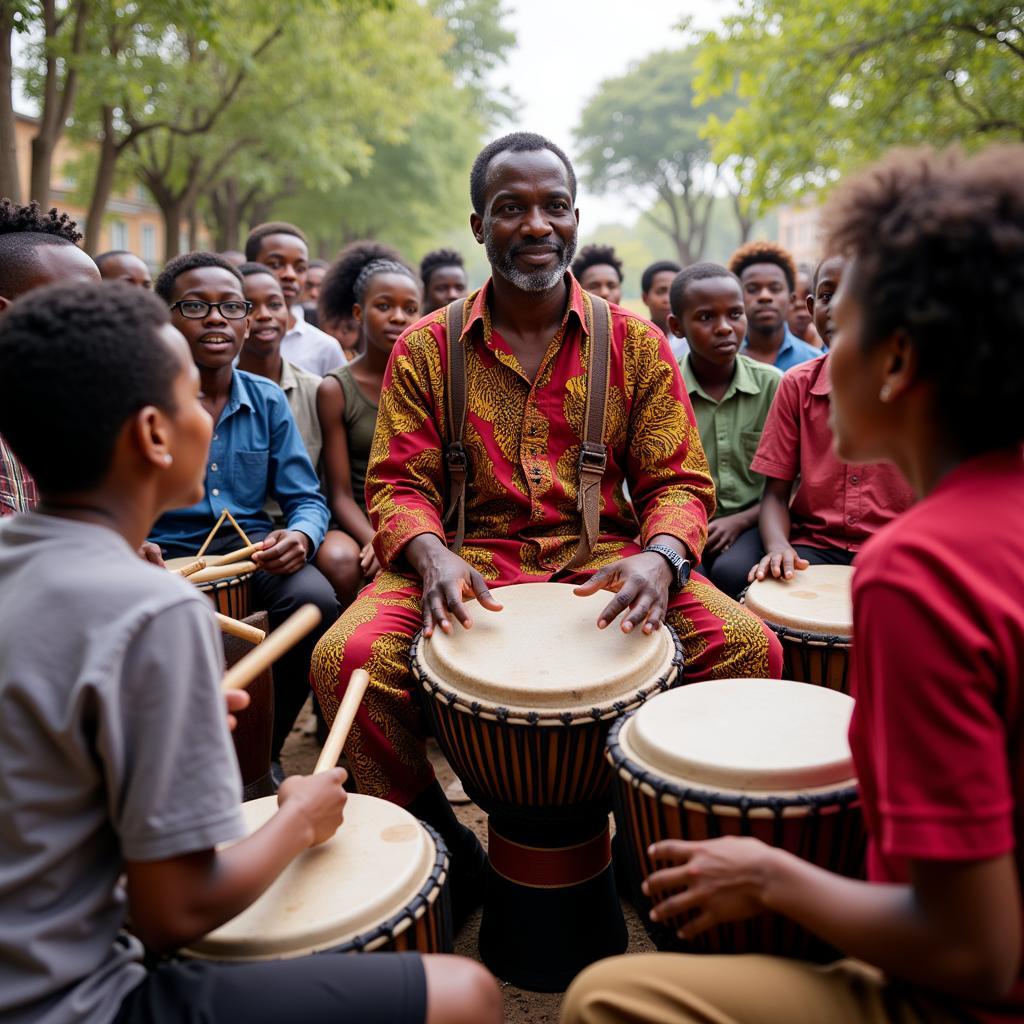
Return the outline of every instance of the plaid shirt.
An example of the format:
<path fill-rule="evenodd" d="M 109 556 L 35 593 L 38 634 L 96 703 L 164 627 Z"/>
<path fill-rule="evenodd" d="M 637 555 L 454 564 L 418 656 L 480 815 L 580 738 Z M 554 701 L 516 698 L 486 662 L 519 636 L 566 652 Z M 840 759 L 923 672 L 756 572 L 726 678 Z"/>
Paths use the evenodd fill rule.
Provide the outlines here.
<path fill-rule="evenodd" d="M 7 516 L 31 510 L 39 502 L 39 494 L 35 482 L 11 450 L 2 436 L 0 436 L 0 516 Z"/>

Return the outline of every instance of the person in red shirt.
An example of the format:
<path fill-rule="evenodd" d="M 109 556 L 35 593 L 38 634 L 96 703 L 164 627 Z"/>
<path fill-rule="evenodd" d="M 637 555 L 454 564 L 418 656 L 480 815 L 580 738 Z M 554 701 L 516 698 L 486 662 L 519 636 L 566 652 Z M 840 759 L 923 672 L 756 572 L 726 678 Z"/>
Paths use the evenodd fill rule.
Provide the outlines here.
<path fill-rule="evenodd" d="M 970 158 L 926 150 L 900 151 L 842 187 L 829 212 L 831 245 L 853 258 L 836 299 L 832 362 L 835 445 L 843 460 L 892 461 L 913 487 L 920 502 L 865 545 L 854 580 L 854 709 L 850 738 L 869 835 L 867 882 L 837 876 L 749 837 L 658 844 L 651 853 L 666 866 L 645 882 L 656 919 L 693 911 L 683 937 L 766 910 L 783 912 L 853 958 L 825 967 L 761 956 L 736 959 L 659 954 L 597 964 L 575 981 L 563 1007 L 563 1024 L 652 1021 L 701 1022 L 1018 1021 L 1023 1019 L 1021 844 L 1024 833 L 1024 532 L 1020 530 L 1024 495 L 1024 365 L 1018 352 L 1024 314 L 1024 147 L 1007 145 Z"/>
<path fill-rule="evenodd" d="M 867 539 L 914 502 L 911 490 L 893 466 L 885 464 L 842 464 L 834 453 L 830 420 L 831 398 L 831 354 L 799 365 L 785 373 L 770 411 L 751 468 L 767 478 L 758 519 L 764 554 L 749 572 L 749 581 L 770 575 L 789 579 L 795 571 L 811 564 L 850 564 Z M 827 330 L 830 295 L 823 292 L 820 303 L 813 298 L 809 304 L 817 323 Z M 818 268 L 828 269 L 833 292 L 842 277 L 843 261 L 830 256 Z"/>

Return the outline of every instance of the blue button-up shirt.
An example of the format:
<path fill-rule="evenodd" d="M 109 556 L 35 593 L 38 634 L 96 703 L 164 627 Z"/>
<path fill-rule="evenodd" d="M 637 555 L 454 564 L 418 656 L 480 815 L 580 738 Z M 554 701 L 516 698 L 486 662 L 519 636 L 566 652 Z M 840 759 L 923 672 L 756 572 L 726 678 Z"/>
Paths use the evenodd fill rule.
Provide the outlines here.
<path fill-rule="evenodd" d="M 154 526 L 149 539 L 176 555 L 196 552 L 224 508 L 228 509 L 246 532 L 262 536 L 274 528 L 263 508 L 269 495 L 282 507 L 288 530 L 298 530 L 310 537 L 314 553 L 324 538 L 329 518 L 327 504 L 319 489 L 319 483 L 284 394 L 275 382 L 235 369 L 228 401 L 215 426 L 208 457 L 204 498 L 195 505 L 163 514 Z"/>
<path fill-rule="evenodd" d="M 785 329 L 785 335 L 783 343 L 778 352 L 773 365 L 780 371 L 784 372 L 797 365 L 823 355 L 823 351 L 798 338 L 792 333 L 787 325 Z M 745 351 L 748 347 L 748 340 L 745 337 L 741 351 Z"/>

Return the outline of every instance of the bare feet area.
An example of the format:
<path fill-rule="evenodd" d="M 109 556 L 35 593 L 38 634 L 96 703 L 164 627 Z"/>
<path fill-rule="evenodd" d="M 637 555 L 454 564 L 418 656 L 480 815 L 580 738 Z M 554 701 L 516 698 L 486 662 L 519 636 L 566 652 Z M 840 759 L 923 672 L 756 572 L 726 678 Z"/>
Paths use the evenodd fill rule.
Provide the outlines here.
<path fill-rule="evenodd" d="M 505 1001 L 505 1020 L 511 1024 L 557 1024 L 562 995 L 558 993 L 539 993 L 523 990 L 500 981 Z M 312 771 L 319 749 L 315 736 L 314 719 L 308 704 L 283 749 L 282 761 L 286 774 L 307 773 Z M 629 939 L 628 952 L 646 952 L 654 949 L 643 928 L 638 916 L 630 905 L 622 903 Z M 456 939 L 455 952 L 476 960 L 480 959 L 477 947 L 480 914 L 478 910 L 462 929 Z M 482 842 L 486 844 L 486 815 L 476 804 L 468 803 L 454 806 L 458 818 L 474 830 Z M 455 778 L 446 760 L 432 740 L 429 745 L 430 756 L 441 785 L 446 788 Z M 544 923 L 538 922 L 539 929 Z"/>

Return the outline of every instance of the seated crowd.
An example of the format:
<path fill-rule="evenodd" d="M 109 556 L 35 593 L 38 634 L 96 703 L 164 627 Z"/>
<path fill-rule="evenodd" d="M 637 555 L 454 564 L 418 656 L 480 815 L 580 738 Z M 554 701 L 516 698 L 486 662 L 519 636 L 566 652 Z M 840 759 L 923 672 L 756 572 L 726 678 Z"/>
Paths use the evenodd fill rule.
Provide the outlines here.
<path fill-rule="evenodd" d="M 156 273 L 129 251 L 88 257 L 68 216 L 0 200 L 0 515 L 0 671 L 0 1019 L 15 1021 L 285 1020 L 300 990 L 304 1021 L 500 1021 L 501 996 L 486 970 L 460 957 L 404 953 L 231 965 L 164 958 L 248 907 L 299 852 L 330 837 L 343 819 L 345 770 L 286 778 L 280 754 L 307 698 L 329 726 L 358 668 L 371 675 L 344 752 L 357 791 L 398 803 L 438 832 L 448 846 L 456 927 L 482 902 L 487 856 L 435 780 L 408 660 L 414 634 L 465 628 L 499 607 L 503 585 L 568 582 L 582 595 L 611 592 L 596 627 L 676 633 L 688 682 L 734 677 L 779 678 L 783 659 L 777 637 L 740 602 L 753 580 L 791 580 L 809 565 L 856 565 L 853 747 L 870 839 L 867 882 L 842 879 L 750 839 L 668 844 L 645 889 L 660 916 L 695 910 L 687 933 L 770 909 L 790 916 L 850 957 L 826 969 L 760 956 L 738 976 L 728 958 L 659 954 L 598 963 L 577 978 L 562 1009 L 566 1024 L 641 1021 L 1008 1021 L 1024 1014 L 1019 853 L 1024 625 L 1022 362 L 1012 346 L 1024 323 L 1024 156 L 1019 148 L 972 157 L 906 153 L 840 187 L 820 263 L 802 268 L 776 243 L 745 243 L 725 264 L 654 262 L 639 279 L 647 320 L 620 305 L 625 268 L 612 246 L 576 246 L 576 178 L 567 155 L 543 137 L 518 132 L 486 146 L 472 167 L 470 225 L 493 274 L 473 292 L 460 254 L 437 249 L 414 270 L 396 249 L 370 240 L 350 243 L 331 262 L 312 260 L 304 231 L 281 220 L 254 226 L 241 253 L 186 252 Z M 273 665 L 272 771 L 280 808 L 268 824 L 239 843 L 238 778 L 219 686 L 223 657 L 204 602 L 186 582 L 147 564 L 195 554 L 226 509 L 254 544 L 253 601 L 275 628 L 306 603 L 319 608 L 322 623 Z M 609 387 L 598 535 L 586 537 L 581 460 L 589 353 L 607 316 Z M 450 422 L 452 343 L 464 345 L 465 426 L 457 437 Z M 469 479 L 454 506 L 448 456 L 455 442 L 468 458 Z M 226 529 L 206 548 L 212 556 L 238 546 Z"/>

